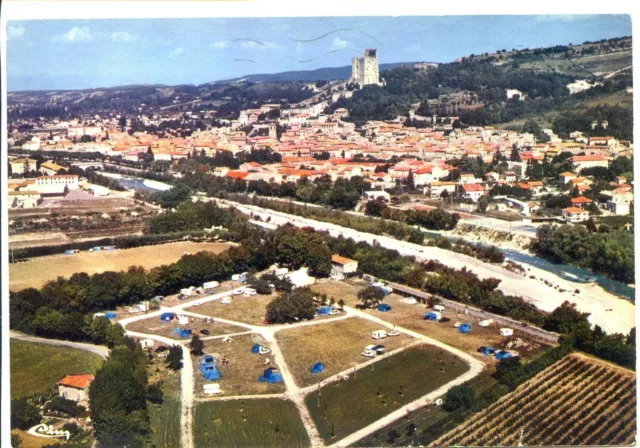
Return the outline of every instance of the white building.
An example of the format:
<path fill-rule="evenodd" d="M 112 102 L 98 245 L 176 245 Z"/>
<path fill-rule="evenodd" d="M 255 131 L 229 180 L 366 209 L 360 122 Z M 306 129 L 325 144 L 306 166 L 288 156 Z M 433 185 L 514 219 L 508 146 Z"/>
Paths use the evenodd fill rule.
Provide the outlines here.
<path fill-rule="evenodd" d="M 23 158 L 21 159 L 15 159 L 9 161 L 11 168 L 12 174 L 23 174 L 32 171 L 36 171 L 37 167 L 37 160 L 33 159 Z"/>
<path fill-rule="evenodd" d="M 562 210 L 563 219 L 569 223 L 576 223 L 586 221 L 589 219 L 589 211 L 585 210 L 575 207 L 570 207 Z"/>
<path fill-rule="evenodd" d="M 69 375 L 63 378 L 58 384 L 58 388 L 59 396 L 80 403 L 87 403 L 89 398 L 88 394 L 89 386 L 94 379 L 94 375 Z"/>
<path fill-rule="evenodd" d="M 612 192 L 611 198 L 607 203 L 607 207 L 609 211 L 615 215 L 620 215 L 625 216 L 630 214 L 630 207 L 631 203 L 634 199 L 633 191 L 625 188 L 618 188 Z"/>
<path fill-rule="evenodd" d="M 341 280 L 351 275 L 356 273 L 358 269 L 358 262 L 354 260 L 335 254 L 331 256 L 332 265 L 331 278 L 337 280 Z"/>
<path fill-rule="evenodd" d="M 68 191 L 74 191 L 79 189 L 79 177 L 76 175 L 55 175 L 51 176 L 45 176 L 37 177 L 34 189 L 44 195 L 59 194 L 64 194 Z"/>
<path fill-rule="evenodd" d="M 382 190 L 374 190 L 370 191 L 365 191 L 364 193 L 367 200 L 381 200 L 388 201 L 391 199 L 391 195 L 387 192 Z"/>
<path fill-rule="evenodd" d="M 352 75 L 350 81 L 357 83 L 361 86 L 369 85 L 373 84 L 378 85 L 382 85 L 379 79 L 379 75 L 378 56 L 377 49 L 366 49 L 363 58 L 352 58 Z"/>

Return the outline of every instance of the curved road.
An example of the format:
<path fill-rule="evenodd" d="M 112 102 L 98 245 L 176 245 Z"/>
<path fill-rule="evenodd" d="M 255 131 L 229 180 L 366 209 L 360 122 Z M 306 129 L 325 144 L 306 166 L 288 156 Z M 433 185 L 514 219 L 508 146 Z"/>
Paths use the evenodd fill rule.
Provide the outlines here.
<path fill-rule="evenodd" d="M 30 342 L 40 343 L 57 346 L 64 346 L 87 351 L 91 352 L 100 356 L 105 360 L 109 354 L 109 348 L 105 346 L 92 344 L 62 340 L 51 339 L 34 336 L 11 330 L 10 330 L 9 334 L 12 339 L 20 340 Z"/>

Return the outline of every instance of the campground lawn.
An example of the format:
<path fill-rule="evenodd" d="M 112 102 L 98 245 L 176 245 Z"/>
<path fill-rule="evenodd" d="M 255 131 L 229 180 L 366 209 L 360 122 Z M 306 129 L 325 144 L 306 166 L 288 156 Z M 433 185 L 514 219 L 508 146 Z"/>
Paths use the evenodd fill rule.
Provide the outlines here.
<path fill-rule="evenodd" d="M 321 436 L 327 443 L 334 443 L 420 397 L 438 388 L 464 373 L 469 369 L 468 365 L 450 353 L 429 345 L 422 345 L 410 349 L 374 364 L 372 369 L 368 367 L 358 371 L 356 376 L 350 375 L 349 380 L 332 383 L 320 389 L 320 394 L 312 393 L 307 396 L 305 402 L 317 426 Z"/>
<path fill-rule="evenodd" d="M 382 344 L 388 352 L 411 343 L 414 339 L 404 334 L 379 340 L 372 340 L 371 333 L 376 330 L 387 329 L 367 320 L 355 317 L 345 319 L 323 324 L 282 330 L 278 332 L 276 336 L 288 366 L 297 384 L 302 387 L 309 386 L 370 359 L 361 355 L 365 346 L 372 344 Z M 311 368 L 317 362 L 322 362 L 325 366 L 324 372 L 317 374 L 311 374 Z"/>
<path fill-rule="evenodd" d="M 87 351 L 66 347 L 10 339 L 10 382 L 12 399 L 30 395 L 56 385 L 64 376 L 76 374 L 95 374 L 102 364 L 103 360 L 100 356 Z"/>
<path fill-rule="evenodd" d="M 272 398 L 266 399 L 217 401 L 202 402 L 198 403 L 195 409 L 195 445 L 199 448 L 206 448 L 215 446 L 226 447 L 308 447 L 310 443 L 305 429 L 295 406 L 290 400 Z"/>
<path fill-rule="evenodd" d="M 205 319 L 189 316 L 190 324 L 180 326 L 177 318 L 167 322 L 161 320 L 159 316 L 155 316 L 146 319 L 142 319 L 131 323 L 126 326 L 127 330 L 166 337 L 176 340 L 190 340 L 191 338 L 182 338 L 178 335 L 173 333 L 173 330 L 177 328 L 191 329 L 193 334 L 197 334 L 201 337 L 207 337 L 199 332 L 204 329 L 209 331 L 209 336 L 215 336 L 235 333 L 247 331 L 246 328 L 219 322 L 211 322 L 207 323 Z"/>
<path fill-rule="evenodd" d="M 243 335 L 233 337 L 233 342 L 224 343 L 222 339 L 215 339 L 204 341 L 204 353 L 215 357 L 218 369 L 222 376 L 219 381 L 222 391 L 222 395 L 245 395 L 283 393 L 286 389 L 284 383 L 275 383 L 259 382 L 258 379 L 267 367 L 278 367 L 274 362 L 272 353 L 262 355 L 250 352 L 255 341 L 260 341 L 261 345 L 269 348 L 269 344 L 256 335 Z M 210 382 L 204 380 L 199 370 L 202 356 L 193 357 L 196 396 L 204 397 L 203 390 L 203 385 Z M 225 357 L 228 361 L 226 366 L 221 363 Z"/>
<path fill-rule="evenodd" d="M 149 413 L 151 430 L 150 439 L 147 446 L 160 448 L 163 447 L 176 447 L 180 446 L 181 429 L 180 422 L 180 415 L 181 407 L 180 400 L 174 397 L 166 396 L 166 391 L 163 404 L 148 403 L 148 409 Z"/>

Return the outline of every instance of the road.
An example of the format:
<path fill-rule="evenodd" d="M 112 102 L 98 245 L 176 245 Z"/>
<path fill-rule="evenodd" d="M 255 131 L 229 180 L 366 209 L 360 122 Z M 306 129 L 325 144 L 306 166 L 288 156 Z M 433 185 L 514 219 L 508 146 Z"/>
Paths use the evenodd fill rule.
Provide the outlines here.
<path fill-rule="evenodd" d="M 57 346 L 64 346 L 91 352 L 105 359 L 109 356 L 109 348 L 105 346 L 86 343 L 52 339 L 45 338 L 29 335 L 12 330 L 9 331 L 10 338 L 30 342 L 40 343 Z"/>
<path fill-rule="evenodd" d="M 589 313 L 589 321 L 609 333 L 628 333 L 635 325 L 635 305 L 604 290 L 599 285 L 578 283 L 562 278 L 552 273 L 532 266 L 528 267 L 526 275 L 519 274 L 509 271 L 500 265 L 488 263 L 466 255 L 434 247 L 425 246 L 395 239 L 391 237 L 362 232 L 333 224 L 226 200 L 218 199 L 218 203 L 236 208 L 243 213 L 259 217 L 262 221 L 252 221 L 255 225 L 272 226 L 290 223 L 298 227 L 310 227 L 320 231 L 325 231 L 334 237 L 341 236 L 370 244 L 376 243 L 388 249 L 395 250 L 403 256 L 414 256 L 418 261 L 437 260 L 450 267 L 457 269 L 465 268 L 474 273 L 481 279 L 496 278 L 500 280 L 499 288 L 506 295 L 519 296 L 544 311 L 551 312 L 565 301 L 574 302 L 580 311 Z"/>

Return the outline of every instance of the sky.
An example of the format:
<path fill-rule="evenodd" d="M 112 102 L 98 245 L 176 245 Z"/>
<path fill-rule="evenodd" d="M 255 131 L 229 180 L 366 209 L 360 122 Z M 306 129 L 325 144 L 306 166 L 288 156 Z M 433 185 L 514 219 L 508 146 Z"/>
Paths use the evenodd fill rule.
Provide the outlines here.
<path fill-rule="evenodd" d="M 97 20 L 48 20 L 10 21 L 7 25 L 7 72 L 8 90 L 82 89 L 135 84 L 199 84 L 257 73 L 271 73 L 350 65 L 351 57 L 362 56 L 365 48 L 378 48 L 379 62 L 450 62 L 462 56 L 502 50 L 542 47 L 631 35 L 631 19 L 623 15 L 544 15 L 540 16 L 469 16 L 252 18 Z"/>

